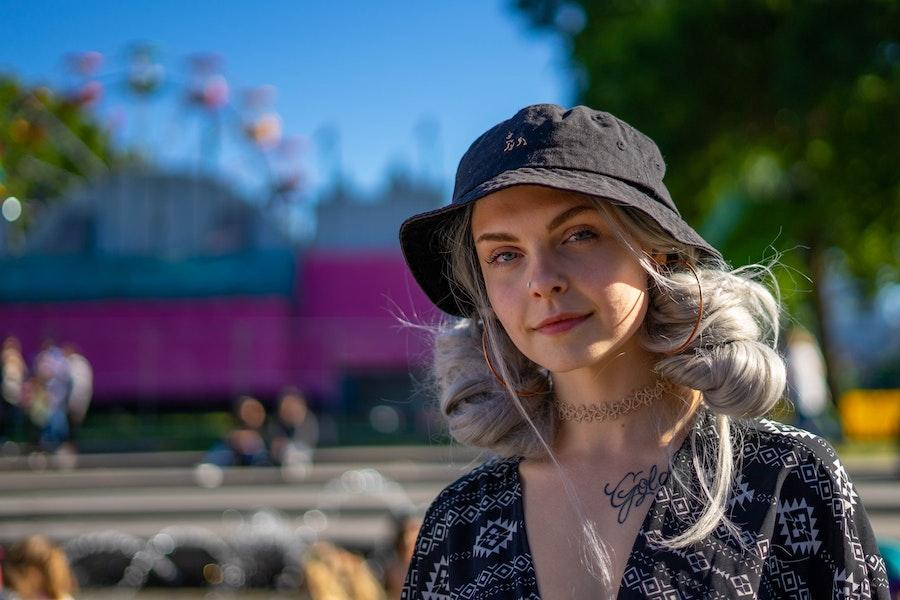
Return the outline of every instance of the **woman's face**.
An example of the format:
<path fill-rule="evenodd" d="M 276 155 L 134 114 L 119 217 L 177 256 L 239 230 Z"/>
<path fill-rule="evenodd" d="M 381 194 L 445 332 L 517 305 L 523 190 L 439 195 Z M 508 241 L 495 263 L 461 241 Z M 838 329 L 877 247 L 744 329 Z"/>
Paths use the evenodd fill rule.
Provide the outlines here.
<path fill-rule="evenodd" d="M 637 333 L 643 321 L 647 305 L 647 275 L 634 257 L 614 237 L 594 204 L 585 197 L 540 186 L 515 186 L 490 194 L 476 202 L 472 217 L 472 233 L 489 299 L 496 316 L 517 348 L 532 361 L 554 373 L 561 373 L 603 365 L 611 356 L 637 348 Z"/>

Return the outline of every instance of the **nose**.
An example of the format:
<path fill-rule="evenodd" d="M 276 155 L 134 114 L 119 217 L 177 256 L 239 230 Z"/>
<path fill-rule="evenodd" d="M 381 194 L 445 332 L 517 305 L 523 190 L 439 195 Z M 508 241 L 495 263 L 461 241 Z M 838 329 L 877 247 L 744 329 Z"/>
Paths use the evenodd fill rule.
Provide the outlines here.
<path fill-rule="evenodd" d="M 561 268 L 549 257 L 544 256 L 534 257 L 533 266 L 528 284 L 528 290 L 533 298 L 547 298 L 555 294 L 559 294 L 564 292 L 568 289 L 567 277 Z"/>

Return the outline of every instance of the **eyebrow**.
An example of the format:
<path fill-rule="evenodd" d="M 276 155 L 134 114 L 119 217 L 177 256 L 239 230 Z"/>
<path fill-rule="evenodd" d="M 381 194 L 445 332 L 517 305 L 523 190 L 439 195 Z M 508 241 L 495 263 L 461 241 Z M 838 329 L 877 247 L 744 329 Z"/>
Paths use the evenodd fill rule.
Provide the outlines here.
<path fill-rule="evenodd" d="M 594 210 L 594 206 L 582 205 L 578 205 L 564 211 L 552 219 L 547 226 L 547 231 L 551 232 L 573 217 L 583 212 Z M 510 242 L 515 242 L 519 239 L 509 233 L 488 232 L 479 236 L 475 242 L 477 244 L 483 241 Z"/>

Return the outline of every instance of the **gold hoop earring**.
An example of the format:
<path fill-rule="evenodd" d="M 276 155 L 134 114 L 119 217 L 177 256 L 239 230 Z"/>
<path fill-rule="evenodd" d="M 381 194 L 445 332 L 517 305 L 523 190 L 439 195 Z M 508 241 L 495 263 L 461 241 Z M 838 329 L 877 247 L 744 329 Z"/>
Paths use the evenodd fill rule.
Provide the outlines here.
<path fill-rule="evenodd" d="M 489 357 L 487 349 L 486 334 L 486 330 L 482 328 L 482 334 L 481 338 L 483 355 L 486 363 L 494 377 L 501 386 L 506 387 L 506 385 L 495 369 Z M 547 392 L 533 392 L 514 390 L 517 396 L 522 397 L 531 397 L 543 395 Z"/>
<path fill-rule="evenodd" d="M 704 306 L 702 292 L 702 286 L 698 274 L 691 264 L 686 259 L 679 259 L 675 261 L 668 262 L 665 264 L 684 265 L 693 274 L 697 282 L 698 290 L 699 304 L 697 318 L 691 333 L 686 341 L 674 350 L 665 353 L 668 355 L 675 355 L 680 353 L 688 347 L 694 339 L 698 331 L 703 315 L 703 310 Z"/>

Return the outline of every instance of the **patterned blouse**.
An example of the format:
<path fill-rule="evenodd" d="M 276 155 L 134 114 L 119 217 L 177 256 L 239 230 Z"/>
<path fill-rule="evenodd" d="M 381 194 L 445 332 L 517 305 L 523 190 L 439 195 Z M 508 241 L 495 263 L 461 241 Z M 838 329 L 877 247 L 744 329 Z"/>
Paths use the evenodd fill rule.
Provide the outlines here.
<path fill-rule="evenodd" d="M 804 431 L 772 421 L 756 420 L 732 428 L 743 433 L 742 448 L 728 513 L 737 531 L 721 526 L 700 542 L 683 549 L 669 549 L 651 544 L 660 535 L 668 539 L 684 531 L 702 509 L 672 476 L 660 486 L 636 539 L 621 581 L 618 599 L 793 599 L 890 600 L 884 561 L 878 553 L 874 534 L 859 498 L 833 448 L 825 440 Z M 492 459 L 443 489 L 426 513 L 400 600 L 540 600 L 525 522 L 518 466 L 521 458 Z M 672 468 L 694 483 L 690 438 L 700 445 L 717 437 L 710 417 L 700 419 L 673 458 Z"/>

